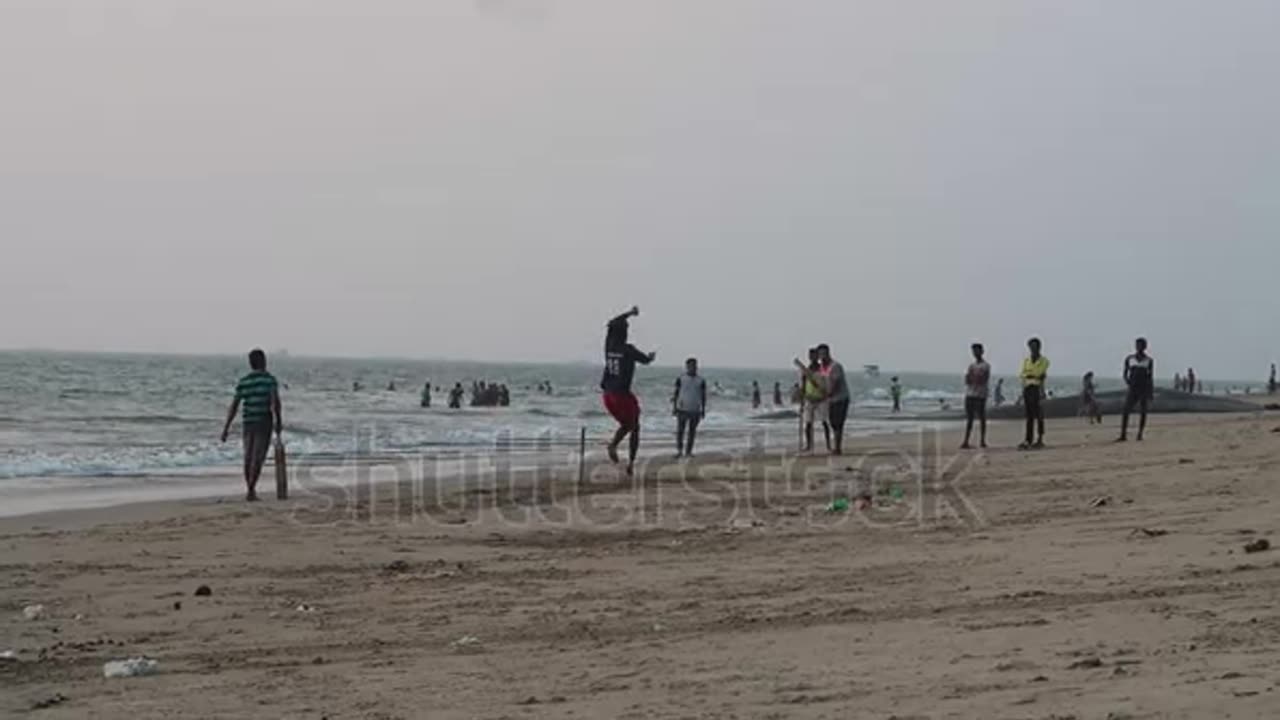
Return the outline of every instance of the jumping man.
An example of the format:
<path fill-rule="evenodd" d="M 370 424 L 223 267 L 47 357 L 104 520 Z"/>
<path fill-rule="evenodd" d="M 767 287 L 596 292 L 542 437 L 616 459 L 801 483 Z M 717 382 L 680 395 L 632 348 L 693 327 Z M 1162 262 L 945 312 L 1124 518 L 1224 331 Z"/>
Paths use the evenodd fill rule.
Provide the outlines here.
<path fill-rule="evenodd" d="M 632 475 L 640 441 L 640 420 L 641 408 L 631 389 L 636 363 L 647 365 L 656 360 L 656 353 L 643 353 L 628 342 L 629 320 L 639 315 L 639 308 L 634 306 L 629 310 L 608 322 L 605 345 L 605 366 L 601 384 L 604 407 L 620 425 L 608 447 L 608 454 L 611 461 L 619 463 L 618 448 L 624 438 L 630 435 L 629 460 L 626 470 L 628 476 Z"/>

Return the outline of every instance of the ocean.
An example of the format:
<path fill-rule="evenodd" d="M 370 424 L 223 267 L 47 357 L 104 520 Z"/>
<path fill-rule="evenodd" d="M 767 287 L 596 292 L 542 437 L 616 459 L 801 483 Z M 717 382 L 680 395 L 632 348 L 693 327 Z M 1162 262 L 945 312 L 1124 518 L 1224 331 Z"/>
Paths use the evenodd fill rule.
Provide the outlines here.
<path fill-rule="evenodd" d="M 25 352 L 0 352 L 0 489 L 1 515 L 32 508 L 29 496 L 50 491 L 81 491 L 78 497 L 162 487 L 188 494 L 206 478 L 234 476 L 241 460 L 237 429 L 226 445 L 218 440 L 235 381 L 247 371 L 245 357 Z M 294 460 L 319 462 L 398 455 L 419 456 L 492 452 L 500 442 L 509 447 L 576 448 L 581 428 L 585 428 L 594 451 L 613 430 L 613 422 L 603 411 L 597 390 L 600 368 L 582 365 L 502 364 L 419 360 L 310 358 L 276 354 L 270 357 L 270 369 L 282 384 L 286 443 Z M 781 368 L 756 370 L 704 368 L 702 372 L 713 392 L 698 442 L 703 449 L 745 444 L 752 433 L 775 445 L 794 442 L 797 422 L 786 397 L 796 378 L 791 369 Z M 668 412 L 671 389 L 680 367 L 641 367 L 637 373 L 636 390 L 645 409 L 642 428 L 646 452 L 671 452 L 674 421 Z M 904 420 L 889 418 L 888 371 L 874 378 L 851 366 L 849 372 L 855 402 L 847 433 L 857 436 L 905 428 Z M 961 407 L 961 375 L 901 373 L 908 417 L 923 423 L 944 407 Z M 468 389 L 474 380 L 508 385 L 510 407 L 447 409 L 447 389 L 459 381 Z M 432 408 L 420 408 L 421 389 L 429 381 L 434 389 Z M 764 404 L 757 410 L 750 402 L 752 380 L 760 383 Z M 773 383 L 782 384 L 785 405 L 773 407 Z M 537 388 L 550 382 L 550 395 Z"/>

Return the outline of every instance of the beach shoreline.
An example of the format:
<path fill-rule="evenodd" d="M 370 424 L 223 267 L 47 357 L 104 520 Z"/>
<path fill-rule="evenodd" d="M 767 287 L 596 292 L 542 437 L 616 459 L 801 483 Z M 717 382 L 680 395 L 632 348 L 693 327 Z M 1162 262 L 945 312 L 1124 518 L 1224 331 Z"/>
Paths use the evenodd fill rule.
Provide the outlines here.
<path fill-rule="evenodd" d="M 301 495 L 285 503 L 199 500 L 139 504 L 0 519 L 6 558 L 0 569 L 0 651 L 14 649 L 17 660 L 0 663 L 1 713 L 20 713 L 51 697 L 64 696 L 40 717 L 299 717 L 364 718 L 788 716 L 949 717 L 1220 717 L 1270 717 L 1280 660 L 1280 620 L 1271 601 L 1280 582 L 1280 560 L 1242 550 L 1247 541 L 1280 537 L 1273 480 L 1280 461 L 1274 415 L 1154 417 L 1145 443 L 1113 444 L 1116 418 L 1099 429 L 1074 420 L 1050 420 L 1047 450 L 1009 450 L 1020 423 L 992 423 L 989 452 L 958 453 L 955 431 L 900 433 L 853 441 L 845 458 L 796 459 L 792 453 L 711 453 L 689 466 L 657 458 L 630 484 L 612 467 L 597 464 L 582 487 L 572 475 L 515 478 L 508 486 L 472 485 L 433 497 L 412 486 L 372 485 L 357 493 Z M 138 654 L 160 661 L 158 676 L 104 681 L 102 663 Z M 867 512 L 828 512 L 828 504 L 867 487 L 876 502 Z M 43 604 L 42 620 L 25 621 L 23 607 Z"/>

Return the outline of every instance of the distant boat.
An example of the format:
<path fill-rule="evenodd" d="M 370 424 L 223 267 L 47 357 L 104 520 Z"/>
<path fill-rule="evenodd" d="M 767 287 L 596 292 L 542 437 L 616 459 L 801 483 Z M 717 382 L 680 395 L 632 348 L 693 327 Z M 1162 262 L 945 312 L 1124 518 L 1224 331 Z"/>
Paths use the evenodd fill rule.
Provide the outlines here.
<path fill-rule="evenodd" d="M 863 366 L 865 376 L 869 378 L 878 378 L 880 375 L 880 365 L 868 364 Z"/>

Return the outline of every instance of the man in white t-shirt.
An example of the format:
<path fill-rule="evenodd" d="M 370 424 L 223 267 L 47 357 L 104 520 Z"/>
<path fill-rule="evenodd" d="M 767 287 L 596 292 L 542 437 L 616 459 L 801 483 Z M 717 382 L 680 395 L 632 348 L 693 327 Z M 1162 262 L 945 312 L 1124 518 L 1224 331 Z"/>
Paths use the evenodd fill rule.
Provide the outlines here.
<path fill-rule="evenodd" d="M 689 358 L 686 362 L 686 372 L 676 380 L 672 401 L 673 405 L 673 413 L 677 419 L 677 450 L 676 457 L 692 457 L 697 427 L 705 416 L 707 404 L 707 389 L 705 381 L 698 373 L 698 363 L 696 358 Z"/>
<path fill-rule="evenodd" d="M 966 395 L 965 404 L 967 425 L 964 440 L 960 449 L 969 449 L 971 436 L 975 420 L 980 420 L 980 447 L 986 448 L 987 423 L 986 406 L 989 395 L 991 368 L 984 358 L 985 351 L 982 343 L 975 343 L 970 347 L 975 361 L 968 366 L 965 376 Z"/>

